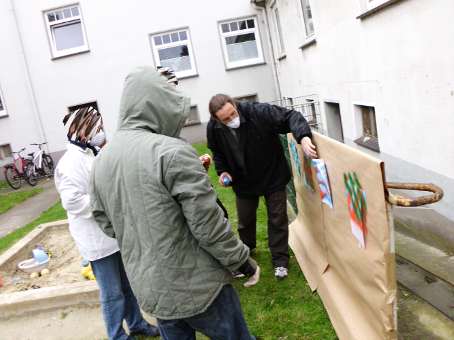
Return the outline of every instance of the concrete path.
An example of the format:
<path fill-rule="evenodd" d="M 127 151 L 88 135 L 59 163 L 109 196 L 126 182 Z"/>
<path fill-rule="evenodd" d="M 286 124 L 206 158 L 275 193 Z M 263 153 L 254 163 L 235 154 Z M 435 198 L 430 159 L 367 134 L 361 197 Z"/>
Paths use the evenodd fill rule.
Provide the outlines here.
<path fill-rule="evenodd" d="M 45 190 L 43 192 L 28 199 L 24 202 L 14 207 L 3 214 L 0 214 L 0 238 L 13 231 L 31 222 L 41 215 L 41 213 L 45 211 L 55 204 L 59 200 L 59 196 L 55 188 L 53 178 L 44 180 L 38 185 Z"/>

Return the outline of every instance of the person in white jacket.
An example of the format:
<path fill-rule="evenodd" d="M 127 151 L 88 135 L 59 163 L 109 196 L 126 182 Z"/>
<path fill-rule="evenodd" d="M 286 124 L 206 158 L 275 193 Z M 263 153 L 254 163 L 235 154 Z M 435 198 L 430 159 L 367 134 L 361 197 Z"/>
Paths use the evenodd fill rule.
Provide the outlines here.
<path fill-rule="evenodd" d="M 67 151 L 60 160 L 55 171 L 55 184 L 61 198 L 62 205 L 67 212 L 70 232 L 83 258 L 90 261 L 94 273 L 100 290 L 100 300 L 107 332 L 109 339 L 116 340 L 131 339 L 131 335 L 159 336 L 158 328 L 147 323 L 143 318 L 125 272 L 118 245 L 116 240 L 105 235 L 93 218 L 90 206 L 89 185 L 90 173 L 95 154 L 105 143 L 105 137 L 103 129 L 102 118 L 94 107 L 86 107 L 78 110 L 65 116 L 63 122 L 68 128 L 68 140 Z M 123 328 L 123 320 L 126 320 L 130 333 L 129 337 Z"/>

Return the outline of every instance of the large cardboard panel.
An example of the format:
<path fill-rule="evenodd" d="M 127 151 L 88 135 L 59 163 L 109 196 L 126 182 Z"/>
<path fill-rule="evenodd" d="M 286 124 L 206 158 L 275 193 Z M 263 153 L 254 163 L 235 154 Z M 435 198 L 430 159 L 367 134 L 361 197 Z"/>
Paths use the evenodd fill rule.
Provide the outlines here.
<path fill-rule="evenodd" d="M 335 329 L 341 339 L 396 339 L 395 307 L 396 297 L 395 262 L 393 246 L 392 227 L 389 222 L 390 215 L 385 198 L 384 178 L 382 161 L 324 136 L 314 133 L 314 141 L 317 146 L 319 157 L 325 161 L 329 179 L 334 207 L 332 208 L 321 202 L 317 186 L 315 195 L 301 185 L 295 164 L 293 166 L 295 187 L 301 186 L 297 189 L 297 197 L 299 213 L 297 218 L 290 228 L 290 244 L 312 288 L 316 288 L 324 303 Z M 355 172 L 366 194 L 367 210 L 367 225 L 366 248 L 360 248 L 351 230 L 346 191 L 343 176 L 345 172 Z M 322 256 L 322 261 L 312 258 Z M 289 144 L 293 140 L 290 135 Z"/>
<path fill-rule="evenodd" d="M 302 267 L 309 285 L 312 290 L 316 290 L 322 275 L 328 266 L 327 251 L 325 241 L 325 235 L 322 210 L 318 192 L 311 190 L 304 185 L 304 173 L 303 169 L 305 160 L 300 147 L 297 147 L 298 154 L 298 158 L 290 151 L 294 176 L 294 181 L 298 210 L 297 220 L 290 226 L 290 229 L 295 229 L 294 232 L 289 233 L 289 243 L 295 254 L 299 264 Z M 301 163 L 301 171 L 296 168 L 298 160 Z M 296 143 L 291 135 L 289 137 L 289 143 Z"/>

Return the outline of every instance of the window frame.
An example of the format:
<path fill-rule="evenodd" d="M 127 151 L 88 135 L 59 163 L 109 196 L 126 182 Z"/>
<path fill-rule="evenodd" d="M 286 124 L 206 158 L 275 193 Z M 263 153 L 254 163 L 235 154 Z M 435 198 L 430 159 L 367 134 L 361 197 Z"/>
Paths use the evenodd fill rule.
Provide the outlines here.
<path fill-rule="evenodd" d="M 184 127 L 186 127 L 195 125 L 199 125 L 201 124 L 200 113 L 198 107 L 198 105 L 194 104 L 196 105 L 191 105 L 190 108 L 191 110 L 194 109 L 196 110 L 197 118 L 196 120 L 189 120 L 191 113 L 188 116 L 188 117 L 185 122 Z"/>
<path fill-rule="evenodd" d="M 310 40 L 314 40 L 315 36 L 315 30 L 314 19 L 312 13 L 312 9 L 311 5 L 310 0 L 299 0 L 299 2 L 301 10 L 303 23 L 304 27 L 305 39 L 306 41 Z M 307 2 L 309 6 L 311 12 L 312 26 L 312 32 L 310 35 L 308 32 L 308 27 L 309 23 L 306 18 L 306 13 L 305 8 L 303 4 L 303 2 Z"/>
<path fill-rule="evenodd" d="M 279 6 L 278 5 L 277 1 L 278 0 L 274 1 L 270 7 L 272 14 L 276 39 L 277 44 L 278 48 L 278 54 L 277 58 L 280 60 L 286 56 L 285 42 L 284 41 L 282 26 L 280 18 Z"/>
<path fill-rule="evenodd" d="M 0 111 L 0 118 L 8 117 L 8 113 L 6 105 L 4 98 L 3 93 L 0 87 L 0 100 L 2 104 L 2 109 Z"/>
<path fill-rule="evenodd" d="M 218 29 L 222 52 L 223 52 L 224 62 L 226 70 L 232 70 L 245 67 L 250 67 L 263 64 L 265 63 L 263 48 L 259 25 L 257 18 L 258 17 L 253 15 L 218 21 Z M 239 31 L 242 34 L 254 33 L 257 47 L 258 54 L 258 58 L 230 62 L 228 58 L 227 45 L 224 38 L 239 35 Z M 230 24 L 236 22 L 245 21 L 247 22 L 249 20 L 254 20 L 254 28 L 241 29 L 231 32 L 222 32 L 222 24 Z"/>
<path fill-rule="evenodd" d="M 7 159 L 12 157 L 12 148 L 10 143 L 0 144 L 0 161 L 3 161 Z M 4 151 L 4 147 L 9 147 L 9 150 L 10 154 L 8 155 L 6 155 Z"/>
<path fill-rule="evenodd" d="M 182 27 L 179 28 L 151 33 L 149 35 L 149 40 L 155 66 L 161 66 L 161 61 L 159 57 L 159 50 L 166 48 L 176 47 L 180 46 L 187 45 L 190 60 L 191 64 L 191 70 L 179 71 L 174 70 L 177 77 L 181 79 L 198 76 L 198 72 L 191 36 L 190 27 Z M 179 40 L 176 42 L 164 43 L 160 45 L 155 45 L 154 38 L 158 36 L 170 35 L 173 33 L 178 33 L 183 31 L 186 31 L 187 39 L 185 40 Z"/>
<path fill-rule="evenodd" d="M 90 50 L 83 17 L 82 10 L 80 3 L 74 3 L 67 5 L 45 10 L 43 13 L 49 43 L 51 51 L 52 59 L 57 59 L 63 57 L 69 56 L 86 52 L 89 52 Z M 57 47 L 53 28 L 64 27 L 76 23 L 80 23 L 82 32 L 82 36 L 84 43 L 83 45 L 77 47 L 69 48 L 62 50 L 57 50 Z M 70 9 L 72 17 L 51 21 L 49 19 L 49 14 L 60 11 L 63 13 L 65 9 Z M 77 7 L 78 11 L 78 15 L 72 15 L 72 9 Z"/>
<path fill-rule="evenodd" d="M 233 97 L 233 99 L 237 102 L 259 102 L 258 95 L 258 93 L 253 93 L 249 94 L 243 95 Z"/>
<path fill-rule="evenodd" d="M 357 130 L 360 135 L 360 137 L 354 140 L 355 143 L 370 150 L 377 152 L 380 152 L 377 120 L 376 109 L 375 105 L 359 103 L 354 103 L 354 111 L 355 109 L 357 119 L 360 121 L 360 129 Z M 373 127 L 370 134 L 365 131 L 365 113 L 364 109 L 368 109 L 367 113 L 369 116 L 367 117 L 370 124 L 372 122 Z M 373 120 L 371 120 L 370 114 L 372 110 L 369 109 L 373 109 Z"/>

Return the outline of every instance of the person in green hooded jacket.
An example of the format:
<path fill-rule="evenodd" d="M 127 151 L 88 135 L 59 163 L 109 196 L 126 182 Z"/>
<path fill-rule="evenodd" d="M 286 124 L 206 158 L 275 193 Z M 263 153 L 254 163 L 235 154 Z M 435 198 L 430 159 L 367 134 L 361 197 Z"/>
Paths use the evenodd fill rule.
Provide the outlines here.
<path fill-rule="evenodd" d="M 177 81 L 168 70 L 162 69 L 158 71 L 150 67 L 139 67 L 126 77 L 120 107 L 120 114 L 117 132 L 99 155 L 93 166 L 91 181 L 91 192 L 93 216 L 106 234 L 117 239 L 128 278 L 141 307 L 147 313 L 157 318 L 161 336 L 165 339 L 195 339 L 195 329 L 214 339 L 254 339 L 247 327 L 236 292 L 230 284 L 233 271 L 239 271 L 252 278 L 259 268 L 249 257 L 249 249 L 237 238 L 223 212 L 216 202 L 216 194 L 210 184 L 209 178 L 192 146 L 178 138 L 190 110 L 190 101 L 173 84 Z"/>

